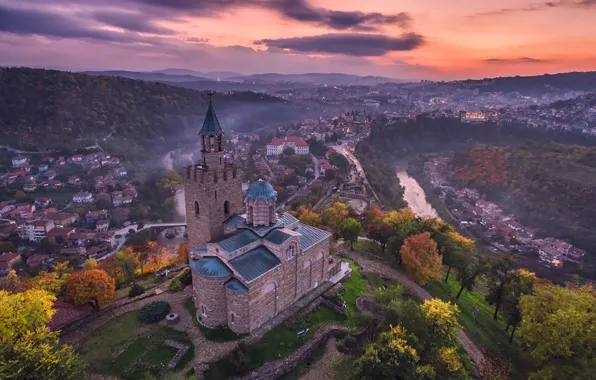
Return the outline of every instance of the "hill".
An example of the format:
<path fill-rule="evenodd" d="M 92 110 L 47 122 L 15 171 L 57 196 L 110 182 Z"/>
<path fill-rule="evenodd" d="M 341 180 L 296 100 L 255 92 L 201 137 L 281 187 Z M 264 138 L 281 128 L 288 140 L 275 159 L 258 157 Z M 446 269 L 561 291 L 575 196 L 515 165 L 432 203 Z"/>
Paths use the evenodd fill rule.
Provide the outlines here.
<path fill-rule="evenodd" d="M 467 152 L 455 155 L 451 163 L 452 179 L 467 187 L 477 188 L 508 211 L 517 216 L 522 224 L 542 229 L 546 235 L 569 239 L 576 245 L 596 254 L 596 232 L 593 227 L 596 223 L 596 210 L 590 206 L 596 204 L 596 148 L 552 143 L 538 144 L 530 143 L 514 147 L 477 147 Z"/>
<path fill-rule="evenodd" d="M 461 87 L 470 88 L 477 88 L 482 92 L 518 92 L 527 94 L 549 92 L 560 90 L 566 90 L 596 92 L 596 71 L 591 72 L 576 72 L 553 74 L 546 74 L 538 76 L 519 76 L 509 77 L 487 78 L 480 80 L 467 80 L 451 82 Z"/>
<path fill-rule="evenodd" d="M 169 68 L 153 71 L 153 73 L 161 73 L 171 75 L 188 75 L 190 76 L 207 78 L 213 80 L 226 80 L 232 77 L 237 77 L 243 75 L 236 72 L 227 71 L 215 72 L 200 72 L 192 70 L 185 69 Z"/>
<path fill-rule="evenodd" d="M 33 149 L 66 148 L 79 147 L 85 143 L 100 141 L 111 135 L 107 143 L 117 144 L 126 152 L 143 150 L 149 147 L 161 151 L 178 142 L 190 142 L 196 135 L 206 111 L 208 100 L 206 93 L 156 82 L 148 82 L 113 76 L 92 76 L 84 74 L 50 70 L 23 68 L 0 68 L 0 143 L 20 148 Z M 299 119 L 303 113 L 301 108 L 278 98 L 247 92 L 237 92 L 229 95 L 218 94 L 214 99 L 220 119 L 226 131 L 246 131 Z"/>
<path fill-rule="evenodd" d="M 173 74 L 158 72 L 145 72 L 123 71 L 87 71 L 82 74 L 108 76 L 118 76 L 133 79 L 149 81 L 170 82 L 176 83 L 179 82 L 189 82 L 193 81 L 212 82 L 212 80 L 204 77 L 188 74 Z"/>
<path fill-rule="evenodd" d="M 291 74 L 264 73 L 266 74 L 257 74 L 245 76 L 241 76 L 229 78 L 229 80 L 251 82 L 288 83 L 286 82 L 297 83 L 307 83 L 337 85 L 375 85 L 381 83 L 397 83 L 402 81 L 393 78 L 372 76 L 362 76 L 337 73 L 319 73 Z"/>

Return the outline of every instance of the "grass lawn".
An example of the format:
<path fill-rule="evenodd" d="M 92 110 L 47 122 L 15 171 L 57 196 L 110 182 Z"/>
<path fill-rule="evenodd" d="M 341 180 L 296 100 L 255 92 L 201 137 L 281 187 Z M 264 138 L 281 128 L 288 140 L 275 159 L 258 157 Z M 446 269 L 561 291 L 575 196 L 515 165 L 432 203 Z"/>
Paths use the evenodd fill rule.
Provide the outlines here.
<path fill-rule="evenodd" d="M 356 306 L 356 301 L 360 296 L 368 293 L 368 289 L 366 280 L 361 273 L 358 264 L 354 261 L 350 259 L 341 259 L 346 261 L 350 264 L 352 271 L 351 277 L 349 279 L 342 281 L 344 289 L 340 296 L 342 300 L 346 302 L 346 306 L 348 314 L 348 323 L 352 326 L 359 311 Z"/>
<path fill-rule="evenodd" d="M 199 323 L 196 318 L 196 308 L 192 299 L 190 298 L 185 301 L 184 305 L 187 310 L 191 315 L 193 319 L 194 324 L 200 329 L 202 333 L 208 340 L 216 342 L 224 342 L 231 341 L 243 338 L 247 336 L 247 334 L 237 334 L 232 331 L 226 327 L 208 328 Z"/>
<path fill-rule="evenodd" d="M 169 280 L 169 278 L 162 277 L 158 279 L 155 274 L 150 274 L 144 278 L 140 278 L 133 281 L 141 285 L 146 289 L 148 289 L 156 285 Z M 116 300 L 120 299 L 127 298 L 132 285 L 120 288 L 116 292 Z"/>
<path fill-rule="evenodd" d="M 90 372 L 117 376 L 122 379 L 141 379 L 148 372 L 159 378 L 168 374 L 167 365 L 177 352 L 175 348 L 165 345 L 165 340 L 170 339 L 190 346 L 190 348 L 182 359 L 178 362 L 177 369 L 184 367 L 193 356 L 194 348 L 186 333 L 156 324 L 146 324 L 138 320 L 138 312 L 130 312 L 116 318 L 97 329 L 88 337 L 83 347 L 82 358 L 90 365 Z"/>
<path fill-rule="evenodd" d="M 470 291 L 464 290 L 459 300 L 454 301 L 460 286 L 454 277 L 450 277 L 448 282 L 442 281 L 437 281 L 429 283 L 426 288 L 432 295 L 445 301 L 456 302 L 460 309 L 460 322 L 473 340 L 486 351 L 504 352 L 512 361 L 511 379 L 527 379 L 528 373 L 532 369 L 531 359 L 527 353 L 523 352 L 515 337 L 512 345 L 508 343 L 509 335 L 505 330 L 506 324 L 501 318 L 497 321 L 493 320 L 494 306 L 488 304 L 483 295 L 476 291 Z"/>
<path fill-rule="evenodd" d="M 285 324 L 280 325 L 266 333 L 263 338 L 250 346 L 246 346 L 245 355 L 245 362 L 240 366 L 237 362 L 233 353 L 212 364 L 206 374 L 206 380 L 213 380 L 226 379 L 245 374 L 261 366 L 266 363 L 289 355 L 295 351 L 313 336 L 318 327 L 327 322 L 340 322 L 345 321 L 345 318 L 327 307 L 321 306 L 308 315 L 300 324 L 292 326 Z M 297 333 L 307 328 L 311 329 L 301 338 L 297 338 Z"/>

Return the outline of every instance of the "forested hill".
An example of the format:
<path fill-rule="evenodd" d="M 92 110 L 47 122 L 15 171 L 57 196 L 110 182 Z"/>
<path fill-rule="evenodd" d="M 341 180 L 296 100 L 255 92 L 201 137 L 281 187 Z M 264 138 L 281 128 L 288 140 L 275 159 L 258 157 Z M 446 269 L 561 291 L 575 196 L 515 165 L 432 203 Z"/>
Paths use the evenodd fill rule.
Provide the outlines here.
<path fill-rule="evenodd" d="M 455 155 L 450 167 L 451 179 L 466 187 L 477 188 L 494 200 L 506 210 L 516 215 L 524 225 L 541 228 L 547 236 L 553 236 L 570 239 L 576 245 L 591 252 L 590 261 L 595 262 L 596 244 L 596 210 L 593 206 L 596 202 L 596 148 L 552 143 L 546 144 L 526 144 L 515 147 L 477 147 L 467 152 Z"/>
<path fill-rule="evenodd" d="M 100 141 L 109 136 L 107 144 L 116 142 L 127 148 L 140 150 L 195 135 L 205 114 L 209 99 L 204 92 L 153 82 L 148 82 L 113 76 L 94 76 L 60 71 L 24 68 L 0 68 L 0 144 L 7 144 L 18 148 L 39 149 L 77 147 L 84 143 Z M 225 130 L 246 131 L 300 117 L 300 108 L 280 99 L 261 94 L 242 92 L 229 95 L 216 95 L 214 99 L 220 120 Z"/>

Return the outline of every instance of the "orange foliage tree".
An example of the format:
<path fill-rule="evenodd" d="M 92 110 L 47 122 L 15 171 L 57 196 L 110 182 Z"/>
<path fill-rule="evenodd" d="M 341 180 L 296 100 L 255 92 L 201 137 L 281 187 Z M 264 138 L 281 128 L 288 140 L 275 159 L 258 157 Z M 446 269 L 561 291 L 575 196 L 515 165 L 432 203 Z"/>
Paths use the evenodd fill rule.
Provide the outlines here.
<path fill-rule="evenodd" d="M 113 300 L 115 293 L 115 280 L 104 271 L 99 269 L 92 269 L 90 270 L 83 270 L 70 274 L 66 280 L 65 298 L 76 305 L 82 304 L 91 303 L 97 308 L 104 306 Z"/>
<path fill-rule="evenodd" d="M 414 235 L 407 238 L 402 246 L 400 251 L 403 261 L 406 265 L 408 274 L 414 281 L 420 284 L 424 284 L 431 280 L 436 280 L 441 278 L 441 266 L 442 264 L 441 257 L 438 252 L 437 245 L 435 241 L 431 239 L 429 231 L 420 234 Z"/>

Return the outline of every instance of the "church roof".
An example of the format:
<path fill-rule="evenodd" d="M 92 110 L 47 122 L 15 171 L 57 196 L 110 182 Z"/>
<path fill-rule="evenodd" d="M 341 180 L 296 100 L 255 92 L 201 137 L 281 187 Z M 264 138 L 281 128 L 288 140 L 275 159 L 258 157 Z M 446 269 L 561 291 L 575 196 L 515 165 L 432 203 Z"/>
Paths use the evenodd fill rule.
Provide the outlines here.
<path fill-rule="evenodd" d="M 331 233 L 314 227 L 299 223 L 296 232 L 302 234 L 301 241 L 302 251 L 305 251 L 317 244 L 323 241 L 331 236 Z"/>
<path fill-rule="evenodd" d="M 206 245 L 202 245 L 202 246 L 195 249 L 191 251 L 191 254 L 198 253 L 202 253 L 207 252 L 207 247 Z"/>
<path fill-rule="evenodd" d="M 246 293 L 249 289 L 236 278 L 232 278 L 225 283 L 225 287 L 232 292 L 237 293 Z"/>
<path fill-rule="evenodd" d="M 293 236 L 280 230 L 275 230 L 266 235 L 264 239 L 267 240 L 272 243 L 277 245 L 281 245 L 290 238 Z"/>
<path fill-rule="evenodd" d="M 217 257 L 204 257 L 198 260 L 190 262 L 190 267 L 201 276 L 212 278 L 222 278 L 227 277 L 232 275 L 232 273 L 228 267 L 224 264 L 222 260 Z"/>
<path fill-rule="evenodd" d="M 229 263 L 247 282 L 251 282 L 267 272 L 281 264 L 280 260 L 268 249 L 264 246 L 260 246 L 248 252 L 229 261 Z"/>
<path fill-rule="evenodd" d="M 211 100 L 210 99 L 209 105 L 203 124 L 202 128 L 199 135 L 222 134 L 224 133 L 222 129 L 213 107 Z"/>
<path fill-rule="evenodd" d="M 273 229 L 284 228 L 289 228 L 293 229 L 296 223 L 297 225 L 298 219 L 288 213 L 284 213 L 279 216 L 275 224 L 268 226 L 257 226 L 247 225 L 246 222 L 245 216 L 241 215 L 236 215 L 228 219 L 224 223 L 227 227 L 235 229 L 248 229 L 256 233 L 260 236 L 263 236 Z"/>
<path fill-rule="evenodd" d="M 250 197 L 252 200 L 263 199 L 267 200 L 273 197 L 277 198 L 277 193 L 269 182 L 259 179 L 259 180 L 252 182 L 249 187 L 245 193 L 245 198 Z"/>
<path fill-rule="evenodd" d="M 252 231 L 247 230 L 236 234 L 223 240 L 219 242 L 220 247 L 227 253 L 230 254 L 235 251 L 247 245 L 259 240 L 259 236 L 255 235 Z"/>

